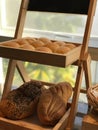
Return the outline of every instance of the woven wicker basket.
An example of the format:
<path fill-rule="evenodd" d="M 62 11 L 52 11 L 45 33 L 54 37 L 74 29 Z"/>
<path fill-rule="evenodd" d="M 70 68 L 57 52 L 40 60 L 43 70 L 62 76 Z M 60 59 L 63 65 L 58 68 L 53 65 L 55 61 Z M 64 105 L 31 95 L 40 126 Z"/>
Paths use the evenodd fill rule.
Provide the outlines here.
<path fill-rule="evenodd" d="M 93 107 L 94 110 L 98 112 L 98 84 L 97 84 L 94 86 L 89 88 L 87 92 L 87 96 L 89 105 Z"/>

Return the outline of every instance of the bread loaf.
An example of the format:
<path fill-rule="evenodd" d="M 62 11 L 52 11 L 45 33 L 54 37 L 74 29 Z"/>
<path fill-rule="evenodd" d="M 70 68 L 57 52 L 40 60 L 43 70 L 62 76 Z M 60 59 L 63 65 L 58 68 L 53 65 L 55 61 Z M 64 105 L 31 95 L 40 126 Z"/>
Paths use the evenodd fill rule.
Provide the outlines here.
<path fill-rule="evenodd" d="M 22 85 L 18 88 L 9 92 L 9 93 L 6 97 L 6 98 L 1 100 L 0 105 L 0 112 L 2 113 L 1 117 L 3 115 L 7 118 L 15 120 L 22 119 L 31 115 L 32 115 L 35 110 L 39 97 L 41 93 L 41 88 L 42 84 L 39 82 L 30 81 L 28 82 L 27 82 Z"/>
<path fill-rule="evenodd" d="M 52 126 L 56 124 L 64 114 L 66 110 L 65 104 L 64 103 L 60 97 L 55 93 L 53 93 L 48 89 L 49 90 L 45 90 L 41 95 L 38 103 L 37 110 L 37 114 L 40 121 L 43 125 L 52 125 Z"/>
<path fill-rule="evenodd" d="M 31 99 L 34 100 L 35 98 L 40 96 L 42 89 L 43 85 L 42 82 L 38 81 L 35 81 L 31 80 L 27 82 L 26 82 L 23 84 L 18 88 L 16 89 L 21 92 L 27 97 L 33 98 Z"/>
<path fill-rule="evenodd" d="M 1 111 L 0 109 L 0 117 L 5 117 L 5 116 Z"/>
<path fill-rule="evenodd" d="M 14 91 L 16 90 L 12 91 L 9 93 L 8 98 L 4 99 L 0 102 L 0 109 L 3 114 L 3 116 L 4 114 L 6 118 L 14 120 L 22 119 L 31 115 L 32 115 L 35 108 L 35 104 L 36 106 L 35 102 L 32 101 L 31 98 L 28 98 L 18 91 Z M 14 95 L 11 97 L 10 97 L 13 92 Z"/>
<path fill-rule="evenodd" d="M 56 93 L 61 97 L 65 104 L 67 104 L 68 101 L 72 94 L 72 87 L 70 83 L 66 82 L 60 82 L 55 85 L 51 87 L 50 86 L 50 91 L 52 91 L 52 93 Z"/>

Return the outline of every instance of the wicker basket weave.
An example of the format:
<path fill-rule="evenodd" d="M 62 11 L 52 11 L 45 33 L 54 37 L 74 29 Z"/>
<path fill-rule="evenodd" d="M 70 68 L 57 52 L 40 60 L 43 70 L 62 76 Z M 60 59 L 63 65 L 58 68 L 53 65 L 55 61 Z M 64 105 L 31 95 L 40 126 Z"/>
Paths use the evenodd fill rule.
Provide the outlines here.
<path fill-rule="evenodd" d="M 87 92 L 87 96 L 89 105 L 92 106 L 95 111 L 98 111 L 98 84 L 97 84 L 94 86 L 89 88 Z"/>

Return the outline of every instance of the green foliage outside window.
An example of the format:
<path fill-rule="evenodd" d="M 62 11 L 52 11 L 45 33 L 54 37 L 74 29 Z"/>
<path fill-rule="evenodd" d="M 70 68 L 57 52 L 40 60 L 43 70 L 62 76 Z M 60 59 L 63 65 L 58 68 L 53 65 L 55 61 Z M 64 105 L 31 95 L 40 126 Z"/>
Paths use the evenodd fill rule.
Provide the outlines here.
<path fill-rule="evenodd" d="M 37 64 L 31 64 L 31 65 L 27 62 L 26 64 L 25 62 L 25 66 L 31 66 L 31 67 L 26 67 L 28 68 L 27 70 L 29 73 L 29 77 L 31 77 L 31 78 L 40 80 L 44 81 L 58 83 L 56 82 L 66 81 L 70 82 L 72 85 L 73 87 L 74 85 L 75 80 L 76 68 L 72 66 L 66 67 L 68 68 L 63 68 L 48 66 Z M 32 67 L 32 70 L 30 68 Z"/>
<path fill-rule="evenodd" d="M 31 79 L 41 80 L 43 81 L 55 83 L 65 81 L 70 82 L 73 87 L 74 87 L 75 79 L 77 68 L 73 66 L 70 66 L 66 68 L 60 68 L 51 66 L 47 66 L 39 64 L 32 63 L 26 62 L 24 62 L 24 65 L 28 75 Z M 15 73 L 13 83 L 14 86 L 18 86 L 22 84 L 22 81 L 17 71 L 15 71 Z M 3 63 L 4 75 L 6 75 L 7 68 L 8 64 L 8 60 L 7 59 L 3 59 Z"/>

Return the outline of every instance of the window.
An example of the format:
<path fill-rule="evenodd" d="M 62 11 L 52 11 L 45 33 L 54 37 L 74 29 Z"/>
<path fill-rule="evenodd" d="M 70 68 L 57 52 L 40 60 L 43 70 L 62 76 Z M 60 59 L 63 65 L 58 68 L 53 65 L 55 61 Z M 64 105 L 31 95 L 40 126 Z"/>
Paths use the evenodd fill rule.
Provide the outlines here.
<path fill-rule="evenodd" d="M 52 39 L 63 40 L 69 41 L 73 40 L 77 42 L 81 41 L 82 39 L 82 35 L 84 31 L 84 29 L 83 29 L 85 25 L 86 16 L 84 16 L 80 17 L 79 15 L 75 16 L 66 14 L 57 14 L 57 15 L 54 13 L 44 13 L 44 14 L 36 12 L 30 13 L 32 12 L 28 12 L 27 15 L 27 17 L 25 25 L 24 36 L 33 36 L 35 37 L 44 36 L 48 37 Z M 14 35 L 19 9 L 20 4 L 21 0 L 0 0 L 0 35 L 5 36 L 9 36 L 13 37 Z M 40 66 L 36 64 L 33 65 L 33 72 L 30 73 L 32 65 L 32 63 L 27 63 L 26 61 L 25 66 L 26 67 L 30 77 L 31 75 L 31 78 L 33 74 L 36 78 L 37 74 L 39 73 L 39 77 L 37 77 L 38 79 L 40 76 L 40 75 L 44 75 L 44 78 L 45 76 L 47 80 L 49 80 L 47 76 L 47 75 L 51 75 L 51 77 L 50 81 L 54 80 L 55 82 L 54 76 L 53 78 L 52 74 L 55 73 L 57 68 L 55 68 L 55 72 L 54 73 L 54 68 L 49 67 L 50 71 L 46 73 L 45 68 L 46 70 L 46 68 L 40 65 Z M 98 38 L 98 21 L 98 3 L 97 5 L 96 12 L 95 14 L 93 26 L 91 35 L 90 46 L 97 46 Z M 98 71 L 97 69 L 98 67 L 96 67 L 98 63 L 94 61 L 92 61 L 92 71 L 93 83 L 97 82 L 96 78 L 94 77 L 98 77 L 98 75 L 96 75 L 96 70 Z M 72 85 L 74 81 L 73 77 L 75 77 L 76 68 L 72 69 L 74 68 L 70 67 L 71 71 L 66 69 L 65 71 L 69 71 L 69 74 L 72 73 L 71 81 Z M 60 70 L 58 74 L 58 77 L 60 73 L 64 73 L 65 72 L 61 69 L 58 70 Z M 35 66 L 37 69 L 38 67 L 36 75 L 34 73 Z M 15 77 L 15 84 L 17 84 L 16 82 L 18 81 L 17 77 Z M 42 71 L 40 73 L 39 69 L 40 67 Z M 8 62 L 4 60 L 2 61 L 5 61 L 4 64 Z M 61 78 L 66 78 L 65 75 Z M 77 22 L 77 21 L 80 21 L 78 25 Z M 3 67 L 5 67 L 4 70 L 6 70 L 6 66 Z M 69 77 L 70 79 L 70 74 Z M 93 73 L 94 71 L 95 73 Z M 6 71 L 5 72 L 6 74 Z"/>
<path fill-rule="evenodd" d="M 44 35 L 46 32 L 50 32 L 54 34 L 54 32 L 57 33 L 55 37 L 54 35 L 54 39 L 57 36 L 61 36 L 62 32 L 64 36 L 64 34 L 80 35 L 79 36 L 84 32 L 83 28 L 85 25 L 85 21 L 86 17 L 84 16 L 82 16 L 82 18 L 79 16 L 74 16 L 63 14 L 57 14 L 57 15 L 54 13 L 44 13 L 44 14 L 40 12 L 32 12 L 34 13 L 29 12 L 27 15 L 27 19 L 29 20 L 26 20 L 25 28 L 27 33 L 31 32 L 33 36 L 33 31 L 37 30 L 37 33 L 41 31 L 45 31 Z M 5 33 L 5 35 L 11 35 L 10 36 L 14 34 L 14 31 L 16 24 L 19 8 L 21 0 L 20 1 L 18 0 L 0 0 L 0 19 L 0 35 L 1 35 Z M 92 36 L 98 36 L 98 29 L 95 28 L 98 26 L 98 21 L 97 23 L 98 17 L 98 6 L 97 6 L 95 15 L 93 27 L 92 32 Z M 80 21 L 78 25 L 77 22 L 77 21 Z M 7 31 L 12 33 L 9 33 L 7 34 Z M 58 34 L 59 32 L 60 34 Z M 15 6 L 12 6 L 13 5 Z"/>

